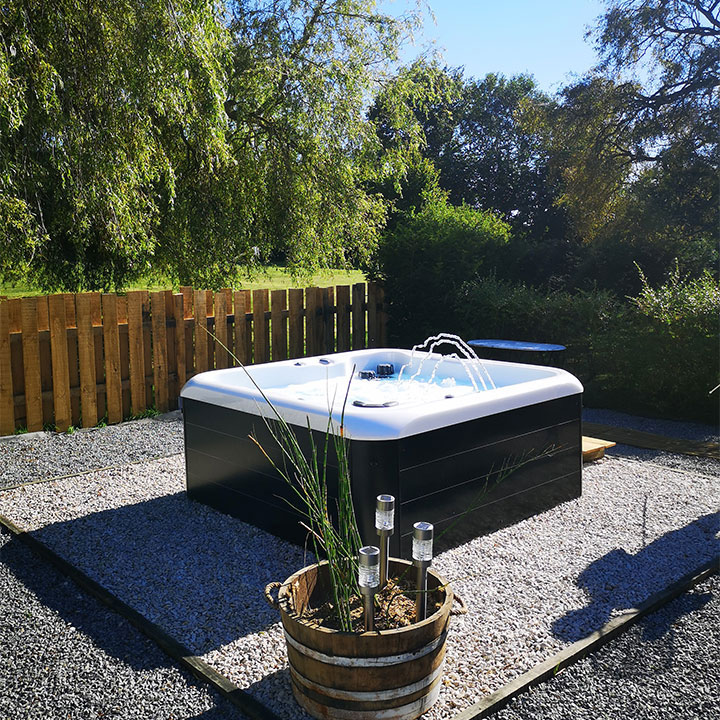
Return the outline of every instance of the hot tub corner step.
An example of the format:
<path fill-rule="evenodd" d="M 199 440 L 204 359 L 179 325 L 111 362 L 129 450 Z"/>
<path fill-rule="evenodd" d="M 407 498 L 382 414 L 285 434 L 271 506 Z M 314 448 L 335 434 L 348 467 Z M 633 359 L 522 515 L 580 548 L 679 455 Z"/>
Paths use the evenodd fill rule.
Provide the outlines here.
<path fill-rule="evenodd" d="M 582 449 L 583 461 L 584 463 L 596 461 L 604 457 L 605 450 L 616 445 L 616 443 L 611 441 L 591 437 L 583 436 L 582 439 Z"/>

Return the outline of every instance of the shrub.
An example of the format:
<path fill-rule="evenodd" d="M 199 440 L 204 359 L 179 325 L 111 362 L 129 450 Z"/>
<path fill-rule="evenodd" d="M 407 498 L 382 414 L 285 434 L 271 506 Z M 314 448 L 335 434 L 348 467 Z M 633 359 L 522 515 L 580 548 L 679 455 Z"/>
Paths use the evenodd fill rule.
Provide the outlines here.
<path fill-rule="evenodd" d="M 498 249 L 509 240 L 509 226 L 491 213 L 475 210 L 467 206 L 452 206 L 443 198 L 433 198 L 419 210 L 403 214 L 381 242 L 370 276 L 374 279 L 384 281 L 389 307 L 390 325 L 389 332 L 394 342 L 404 345 L 412 345 L 439 331 L 454 332 L 452 312 L 460 285 L 474 277 L 484 268 L 492 265 Z"/>
<path fill-rule="evenodd" d="M 718 319 L 720 315 L 720 286 L 707 270 L 698 278 L 682 278 L 676 266 L 665 284 L 652 289 L 641 272 L 643 286 L 639 294 L 630 300 L 635 310 L 640 332 L 636 341 L 633 368 L 637 385 L 643 388 L 643 400 L 664 414 L 710 420 L 716 416 L 718 407 L 718 390 L 713 391 L 720 379 L 720 356 L 718 352 Z"/>
<path fill-rule="evenodd" d="M 717 392 L 709 393 L 718 384 L 719 367 L 717 334 L 720 309 L 720 290 L 709 272 L 697 279 L 682 279 L 676 269 L 664 285 L 653 289 L 642 277 L 643 288 L 637 297 L 621 299 L 607 291 L 546 292 L 521 284 L 485 277 L 464 284 L 458 295 L 454 313 L 459 333 L 466 338 L 484 336 L 560 343 L 567 346 L 566 367 L 580 378 L 585 387 L 585 405 L 605 407 L 642 414 L 705 421 L 717 421 Z"/>

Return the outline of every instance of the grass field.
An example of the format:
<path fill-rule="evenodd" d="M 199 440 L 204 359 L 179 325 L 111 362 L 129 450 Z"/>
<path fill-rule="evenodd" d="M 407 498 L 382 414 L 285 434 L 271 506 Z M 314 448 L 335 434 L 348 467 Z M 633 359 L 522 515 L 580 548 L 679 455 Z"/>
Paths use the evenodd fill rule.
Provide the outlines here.
<path fill-rule="evenodd" d="M 259 273 L 252 279 L 243 280 L 242 285 L 233 289 L 264 289 L 302 288 L 312 286 L 325 287 L 337 285 L 346 285 L 366 281 L 362 271 L 328 270 L 318 272 L 310 278 L 302 278 L 294 280 L 282 267 L 274 266 L 268 266 L 263 273 Z M 5 296 L 9 298 L 45 294 L 38 289 L 27 285 L 6 285 L 0 284 L 0 297 Z M 158 284 L 156 280 L 131 285 L 127 290 L 164 290 L 172 288 L 171 283 Z"/>

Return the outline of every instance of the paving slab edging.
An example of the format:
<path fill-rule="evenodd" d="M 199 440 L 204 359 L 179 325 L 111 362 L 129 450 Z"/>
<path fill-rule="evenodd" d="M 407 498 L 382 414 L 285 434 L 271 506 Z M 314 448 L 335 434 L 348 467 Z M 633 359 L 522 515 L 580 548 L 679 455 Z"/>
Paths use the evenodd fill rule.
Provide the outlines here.
<path fill-rule="evenodd" d="M 577 662 L 585 657 L 631 627 L 641 619 L 673 600 L 720 570 L 720 557 L 716 557 L 683 577 L 668 587 L 651 596 L 640 605 L 612 619 L 597 631 L 573 644 L 478 702 L 454 716 L 451 720 L 479 720 L 490 716 L 504 707 L 514 698 L 527 691 L 532 687 L 555 676 L 559 671 Z"/>
<path fill-rule="evenodd" d="M 56 553 L 29 533 L 16 526 L 12 521 L 0 514 L 0 531 L 3 527 L 36 554 L 49 561 L 54 567 L 84 590 L 115 612 L 122 616 L 141 632 L 156 643 L 160 649 L 199 679 L 209 684 L 253 720 L 283 720 L 268 708 L 214 669 L 156 624 L 148 620 L 144 616 L 110 592 L 97 582 Z"/>

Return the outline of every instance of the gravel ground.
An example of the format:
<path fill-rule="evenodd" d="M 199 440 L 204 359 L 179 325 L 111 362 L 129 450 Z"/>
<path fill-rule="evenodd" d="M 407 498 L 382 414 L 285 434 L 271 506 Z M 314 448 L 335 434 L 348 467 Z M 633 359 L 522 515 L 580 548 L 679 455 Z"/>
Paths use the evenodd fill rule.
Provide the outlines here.
<path fill-rule="evenodd" d="M 78 430 L 72 433 L 60 433 L 42 432 L 0 437 L 0 490 L 21 483 L 72 475 L 111 466 L 116 466 L 183 452 L 183 432 L 180 413 L 176 411 L 165 415 L 103 427 Z"/>
<path fill-rule="evenodd" d="M 305 718 L 291 697 L 282 632 L 276 614 L 265 605 L 261 592 L 266 582 L 283 579 L 311 560 L 295 547 L 239 521 L 187 500 L 184 493 L 184 464 L 182 454 L 120 467 L 125 438 L 150 452 L 168 453 L 169 442 L 157 443 L 159 423 L 145 422 L 105 428 L 94 454 L 90 454 L 84 432 L 65 437 L 62 446 L 46 440 L 35 448 L 38 466 L 68 471 L 56 449 L 61 446 L 75 472 L 97 466 L 113 468 L 0 492 L 0 511 L 189 647 L 195 653 L 287 720 Z M 471 610 L 468 615 L 452 619 L 443 689 L 439 702 L 424 717 L 428 720 L 445 720 L 573 642 L 719 553 L 720 462 L 714 461 L 699 473 L 689 457 L 677 456 L 678 467 L 642 462 L 621 453 L 585 467 L 582 498 L 437 556 L 434 568 L 452 580 Z M 22 462 L 11 462 L 15 479 L 22 477 Z M 170 423 L 169 438 L 181 432 L 180 422 Z"/>
<path fill-rule="evenodd" d="M 20 542 L 3 533 L 0 537 L 0 720 L 87 720 L 116 718 L 120 720 L 179 720 L 201 717 L 205 720 L 245 720 L 245 716 L 223 697 L 181 669 L 126 621 L 80 590 L 69 580 L 39 559 Z"/>
<path fill-rule="evenodd" d="M 564 670 L 556 677 L 512 701 L 506 708 L 492 715 L 493 720 L 602 720 L 608 718 L 632 718 L 636 720 L 707 720 L 720 717 L 720 664 L 717 653 L 720 646 L 720 576 L 714 575 L 702 584 L 645 618 L 629 631 L 580 662 Z"/>
<path fill-rule="evenodd" d="M 611 457 L 619 457 L 640 462 L 647 467 L 656 466 L 662 471 L 666 468 L 670 468 L 693 475 L 700 475 L 717 476 L 720 470 L 720 462 L 716 459 L 698 456 L 670 453 L 648 449 L 637 448 L 621 444 L 614 447 L 607 449 L 605 454 Z"/>

